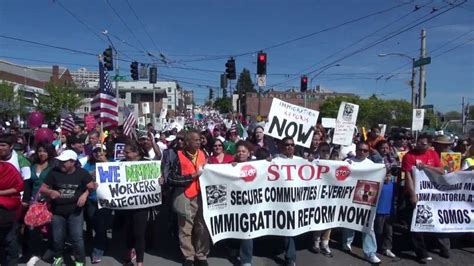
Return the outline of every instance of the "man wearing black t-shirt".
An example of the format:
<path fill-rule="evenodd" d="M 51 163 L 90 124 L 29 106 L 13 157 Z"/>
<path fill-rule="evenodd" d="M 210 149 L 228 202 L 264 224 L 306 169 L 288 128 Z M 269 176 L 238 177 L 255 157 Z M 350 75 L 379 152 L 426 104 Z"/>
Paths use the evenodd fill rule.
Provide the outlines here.
<path fill-rule="evenodd" d="M 40 192 L 51 199 L 53 218 L 52 222 L 53 244 L 53 248 L 55 256 L 53 265 L 61 265 L 63 261 L 62 254 L 63 253 L 65 240 L 68 232 L 72 243 L 76 261 L 75 266 L 85 265 L 85 250 L 83 236 L 83 209 L 90 191 L 94 188 L 93 180 L 90 174 L 85 170 L 76 166 L 77 157 L 77 153 L 71 150 L 65 150 L 60 156 L 56 157 L 60 162 L 59 166 L 51 171 L 40 188 Z"/>

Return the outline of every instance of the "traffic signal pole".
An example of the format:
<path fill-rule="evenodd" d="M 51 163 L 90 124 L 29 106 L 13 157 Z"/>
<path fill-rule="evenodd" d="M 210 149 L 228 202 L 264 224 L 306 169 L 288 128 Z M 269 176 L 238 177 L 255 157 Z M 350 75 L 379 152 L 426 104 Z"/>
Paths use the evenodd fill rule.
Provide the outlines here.
<path fill-rule="evenodd" d="M 424 105 L 425 87 L 425 81 L 426 83 L 425 74 L 425 67 L 424 65 L 420 65 L 419 87 L 418 104 L 418 108 L 420 108 Z M 421 35 L 420 60 L 421 59 L 426 57 L 426 31 L 422 28 Z"/>

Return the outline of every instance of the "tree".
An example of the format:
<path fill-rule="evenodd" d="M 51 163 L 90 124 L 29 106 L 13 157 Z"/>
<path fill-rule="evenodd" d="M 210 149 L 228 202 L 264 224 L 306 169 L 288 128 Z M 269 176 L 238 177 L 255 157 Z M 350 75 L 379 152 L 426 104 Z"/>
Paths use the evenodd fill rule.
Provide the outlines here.
<path fill-rule="evenodd" d="M 214 103 L 213 107 L 218 110 L 219 110 L 220 113 L 227 113 L 232 111 L 232 103 L 230 98 L 218 98 Z"/>
<path fill-rule="evenodd" d="M 69 112 L 73 112 L 81 106 L 82 104 L 83 97 L 79 95 L 79 93 L 77 89 L 73 87 L 67 87 L 57 86 L 53 84 L 49 83 L 44 88 L 48 95 L 38 95 L 38 110 L 43 113 L 47 121 L 57 121 L 60 117 L 61 110 L 65 110 Z"/>
<path fill-rule="evenodd" d="M 248 92 L 256 92 L 256 90 L 253 83 L 250 75 L 250 71 L 245 68 L 244 68 L 240 75 L 236 85 L 236 89 L 237 93 L 242 94 L 244 94 Z"/>
<path fill-rule="evenodd" d="M 4 120 L 11 118 L 18 115 L 24 116 L 28 113 L 28 109 L 32 107 L 32 103 L 30 103 L 25 99 L 23 95 L 24 91 L 18 90 L 15 94 L 14 85 L 4 82 L 0 84 L 0 117 Z"/>
<path fill-rule="evenodd" d="M 388 128 L 393 126 L 400 127 L 411 127 L 412 112 L 411 105 L 409 102 L 402 100 L 386 100 L 380 99 L 373 95 L 367 99 L 363 99 L 357 96 L 339 96 L 325 100 L 325 101 L 320 108 L 320 117 L 336 118 L 338 113 L 339 107 L 342 101 L 343 101 L 359 105 L 359 111 L 357 119 L 357 125 L 369 128 L 372 126 L 379 124 L 386 124 Z"/>

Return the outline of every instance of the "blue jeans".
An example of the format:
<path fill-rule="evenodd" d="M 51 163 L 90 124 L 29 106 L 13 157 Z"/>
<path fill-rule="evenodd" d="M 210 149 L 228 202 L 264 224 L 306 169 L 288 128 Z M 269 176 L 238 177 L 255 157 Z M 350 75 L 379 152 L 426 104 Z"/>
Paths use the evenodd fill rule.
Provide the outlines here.
<path fill-rule="evenodd" d="M 77 262 L 81 262 L 85 263 L 85 251 L 83 235 L 83 229 L 84 223 L 83 214 L 82 210 L 79 212 L 75 212 L 66 216 L 58 215 L 54 215 L 52 221 L 53 247 L 54 252 L 56 257 L 62 257 L 63 255 L 64 248 L 67 232 L 69 232 L 69 238 L 70 238 L 76 260 Z"/>
<path fill-rule="evenodd" d="M 377 247 L 377 245 L 375 235 L 373 231 L 370 232 L 372 233 L 362 233 L 362 243 L 363 251 L 364 255 L 368 257 L 376 255 Z M 352 243 L 354 238 L 355 232 L 354 230 L 343 228 L 342 231 L 342 243 L 350 246 Z"/>
<path fill-rule="evenodd" d="M 111 223 L 112 217 L 112 210 L 106 208 L 98 209 L 97 202 L 92 200 L 88 199 L 86 207 L 86 211 L 88 218 L 92 223 L 92 226 L 95 233 L 93 240 L 93 249 L 92 256 L 98 258 L 102 257 L 107 246 L 107 229 Z"/>
<path fill-rule="evenodd" d="M 241 240 L 240 251 L 240 261 L 242 266 L 247 266 L 251 265 L 252 261 L 253 251 L 253 239 L 244 239 L 246 240 Z"/>
<path fill-rule="evenodd" d="M 293 237 L 286 237 L 284 238 L 285 242 L 285 260 L 288 262 L 295 262 L 296 260 L 296 251 L 294 239 Z"/>

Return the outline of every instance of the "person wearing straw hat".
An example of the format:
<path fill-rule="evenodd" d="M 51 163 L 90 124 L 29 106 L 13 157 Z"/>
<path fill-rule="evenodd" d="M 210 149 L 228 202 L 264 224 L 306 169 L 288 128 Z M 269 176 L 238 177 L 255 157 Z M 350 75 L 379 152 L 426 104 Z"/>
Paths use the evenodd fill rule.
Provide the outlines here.
<path fill-rule="evenodd" d="M 452 152 L 451 148 L 454 143 L 454 142 L 449 136 L 443 135 L 438 135 L 434 137 L 433 142 L 433 146 L 435 150 L 438 154 L 440 157 L 442 152 Z"/>

